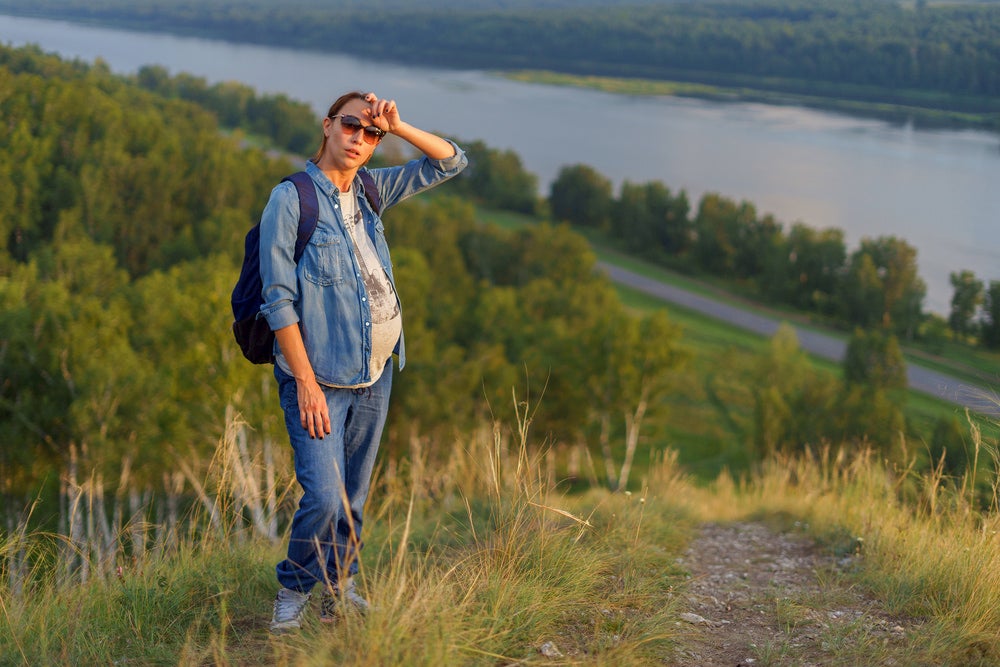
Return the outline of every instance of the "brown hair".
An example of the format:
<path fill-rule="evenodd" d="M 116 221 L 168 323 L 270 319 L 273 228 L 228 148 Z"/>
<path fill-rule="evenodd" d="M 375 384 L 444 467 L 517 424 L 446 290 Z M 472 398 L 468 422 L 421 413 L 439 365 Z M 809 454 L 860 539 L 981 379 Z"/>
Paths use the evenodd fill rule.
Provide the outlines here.
<path fill-rule="evenodd" d="M 331 104 L 326 117 L 330 117 L 334 116 L 349 102 L 356 99 L 364 99 L 366 94 L 359 91 L 354 91 L 343 94 Z M 313 163 L 318 163 L 322 156 L 325 149 L 327 138 L 324 132 L 322 139 L 321 145 L 311 160 Z"/>

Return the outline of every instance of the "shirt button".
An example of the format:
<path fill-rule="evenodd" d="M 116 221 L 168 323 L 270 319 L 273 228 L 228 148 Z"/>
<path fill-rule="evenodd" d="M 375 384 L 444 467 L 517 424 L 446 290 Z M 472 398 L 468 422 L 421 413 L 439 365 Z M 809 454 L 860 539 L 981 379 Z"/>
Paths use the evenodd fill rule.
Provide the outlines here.
<path fill-rule="evenodd" d="M 370 324 L 371 323 L 367 322 L 365 324 L 366 327 L 370 326 Z"/>

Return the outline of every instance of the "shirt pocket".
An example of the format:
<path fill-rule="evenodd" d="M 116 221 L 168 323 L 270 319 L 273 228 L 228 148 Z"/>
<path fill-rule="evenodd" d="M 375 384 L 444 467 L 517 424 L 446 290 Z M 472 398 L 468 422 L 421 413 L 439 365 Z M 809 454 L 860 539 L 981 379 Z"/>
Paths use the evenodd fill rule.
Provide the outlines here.
<path fill-rule="evenodd" d="M 302 261 L 303 276 L 312 283 L 323 286 L 338 284 L 344 280 L 345 270 L 344 270 L 346 247 L 341 236 L 328 230 L 316 228 L 303 254 Z"/>

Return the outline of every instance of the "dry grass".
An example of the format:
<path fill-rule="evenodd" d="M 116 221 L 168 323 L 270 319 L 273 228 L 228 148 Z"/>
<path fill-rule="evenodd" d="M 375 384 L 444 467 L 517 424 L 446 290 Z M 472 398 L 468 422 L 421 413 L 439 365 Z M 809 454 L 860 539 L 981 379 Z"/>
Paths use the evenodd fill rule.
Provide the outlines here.
<path fill-rule="evenodd" d="M 1000 518 L 997 505 L 997 457 L 995 448 L 984 442 L 976 427 L 972 427 L 975 461 L 962 478 L 948 478 L 940 467 L 924 475 L 886 465 L 873 450 L 851 452 L 826 448 L 813 455 L 780 456 L 764 463 L 757 473 L 737 482 L 725 474 L 689 504 L 700 516 L 714 520 L 735 520 L 750 517 L 778 517 L 790 528 L 793 521 L 838 553 L 859 553 L 862 557 L 857 580 L 877 596 L 889 612 L 923 620 L 920 636 L 911 638 L 917 664 L 991 665 L 1000 663 Z"/>
<path fill-rule="evenodd" d="M 559 492 L 550 450 L 530 443 L 530 416 L 524 406 L 513 430 L 494 426 L 453 442 L 446 457 L 432 456 L 429 442 L 414 441 L 406 461 L 389 462 L 376 474 L 359 585 L 374 606 L 367 620 L 348 617 L 333 630 L 311 618 L 300 634 L 274 638 L 266 632 L 274 590 L 273 565 L 284 552 L 281 533 L 294 503 L 287 457 L 268 453 L 264 443 L 254 441 L 233 415 L 215 460 L 186 468 L 181 488 L 191 507 L 166 541 L 167 529 L 143 517 L 170 516 L 144 506 L 132 520 L 112 521 L 114 569 L 97 566 L 109 553 L 57 534 L 32 533 L 22 526 L 0 538 L 0 664 L 279 664 L 286 665 L 593 664 L 636 665 L 669 660 L 677 647 L 677 590 L 685 580 L 675 563 L 698 522 L 767 517 L 802 526 L 833 550 L 862 553 L 856 582 L 871 590 L 892 613 L 921 619 L 921 636 L 911 638 L 914 664 L 986 665 L 1000 662 L 1000 518 L 996 505 L 996 481 L 983 485 L 984 472 L 997 457 L 977 433 L 975 467 L 962 479 L 949 479 L 939 470 L 924 476 L 886 466 L 875 453 L 825 449 L 816 454 L 777 457 L 761 465 L 756 474 L 737 480 L 724 474 L 709 486 L 694 484 L 677 463 L 676 452 L 664 452 L 651 464 L 640 493 L 611 493 L 596 487 L 571 495 Z M 795 625 L 809 617 L 805 610 L 790 604 L 777 610 L 784 623 Z M 93 576 L 81 583 L 79 559 L 87 559 Z M 858 658 L 857 648 L 844 645 L 840 652 L 845 662 Z M 68 571 L 61 554 L 75 557 L 77 570 Z M 780 645 L 767 650 L 780 663 Z"/>

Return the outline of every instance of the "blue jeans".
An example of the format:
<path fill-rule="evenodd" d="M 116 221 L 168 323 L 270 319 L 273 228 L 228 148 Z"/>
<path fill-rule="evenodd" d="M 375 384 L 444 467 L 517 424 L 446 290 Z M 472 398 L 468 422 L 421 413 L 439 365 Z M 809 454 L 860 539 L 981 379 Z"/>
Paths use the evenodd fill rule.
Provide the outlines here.
<path fill-rule="evenodd" d="M 331 434 L 313 440 L 301 425 L 295 379 L 275 366 L 275 376 L 278 382 L 280 401 L 294 454 L 295 475 L 304 493 L 292 520 L 287 558 L 276 566 L 277 579 L 282 586 L 301 592 L 308 592 L 318 583 L 337 583 L 340 575 L 351 576 L 357 573 L 364 505 L 368 495 L 372 473 L 387 412 L 392 381 L 393 362 L 390 358 L 380 378 L 370 387 L 359 389 L 344 389 L 321 386 L 326 396 L 331 423 Z M 350 506 L 345 510 L 343 498 L 345 494 Z"/>

